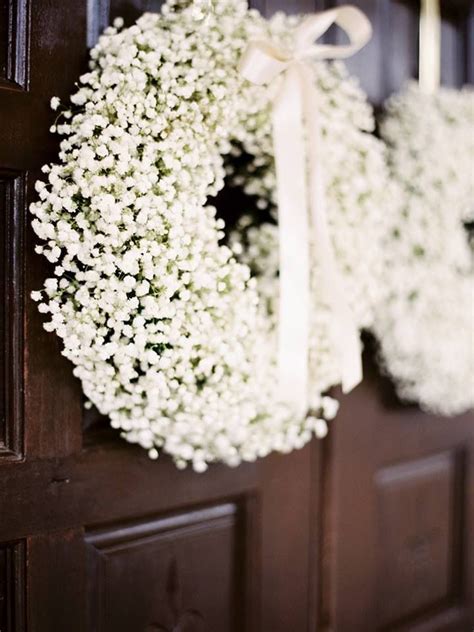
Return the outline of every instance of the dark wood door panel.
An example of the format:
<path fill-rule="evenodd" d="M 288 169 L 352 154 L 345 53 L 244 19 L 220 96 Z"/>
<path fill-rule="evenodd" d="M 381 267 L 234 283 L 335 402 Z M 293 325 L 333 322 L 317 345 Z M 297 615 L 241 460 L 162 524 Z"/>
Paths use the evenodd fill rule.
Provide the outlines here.
<path fill-rule="evenodd" d="M 2 175 L 2 237 L 8 245 L 1 247 L 6 256 L 2 270 L 2 296 L 6 309 L 1 331 L 2 359 L 7 367 L 1 377 L 2 401 L 5 408 L 7 438 L 3 438 L 4 450 L 19 455 L 59 457 L 78 448 L 80 444 L 79 428 L 81 412 L 78 385 L 68 365 L 59 353 L 59 343 L 42 330 L 42 319 L 29 297 L 30 290 L 39 288 L 52 270 L 34 252 L 35 241 L 29 226 L 27 206 L 36 196 L 33 184 L 40 175 L 41 165 L 57 155 L 57 141 L 48 131 L 55 117 L 48 106 L 52 95 L 67 96 L 85 63 L 85 39 L 86 17 L 85 4 L 78 2 L 67 8 L 60 0 L 45 0 L 38 2 L 8 0 L 0 5 L 3 58 L 3 79 L 0 83 L 0 119 L 1 123 L 0 168 Z"/>
<path fill-rule="evenodd" d="M 88 629 L 92 632 L 126 632 L 133 630 L 168 631 L 180 629 L 236 632 L 243 629 L 244 603 L 244 577 L 240 567 L 242 552 L 240 544 L 245 542 L 243 517 L 238 503 L 225 503 L 160 518 L 149 518 L 130 524 L 116 524 L 86 533 L 86 541 L 89 546 L 88 579 L 88 602 L 89 606 Z"/>
<path fill-rule="evenodd" d="M 338 417 L 333 424 L 328 446 L 326 528 L 328 568 L 324 582 L 333 588 L 325 593 L 325 616 L 338 631 L 374 630 L 382 632 L 390 630 L 469 630 L 474 621 L 474 444 L 474 416 L 472 412 L 454 419 L 435 418 L 416 409 L 396 403 L 392 398 L 392 387 L 375 373 L 372 359 L 367 357 L 365 382 L 344 400 Z"/>
<path fill-rule="evenodd" d="M 383 628 L 427 610 L 460 598 L 462 552 L 462 504 L 457 501 L 458 489 L 464 497 L 464 481 L 460 476 L 462 469 L 462 453 L 444 452 L 411 461 L 389 466 L 378 470 L 375 475 L 377 550 L 377 627 Z"/>
<path fill-rule="evenodd" d="M 312 446 L 286 456 L 272 456 L 259 463 L 245 465 L 233 470 L 224 466 L 214 466 L 205 474 L 197 475 L 190 470 L 179 472 L 168 458 L 153 463 L 139 450 L 118 442 L 85 451 L 68 459 L 35 461 L 17 468 L 8 468 L 0 479 L 0 496 L 3 500 L 0 521 L 0 541 L 22 536 L 41 541 L 51 532 L 65 533 L 86 527 L 86 540 L 98 543 L 100 533 L 115 532 L 124 525 L 148 524 L 152 521 L 163 521 L 170 515 L 194 513 L 209 507 L 230 505 L 237 508 L 234 517 L 238 551 L 239 590 L 243 591 L 245 624 L 240 630 L 270 630 L 307 629 L 312 599 L 307 585 L 316 568 L 317 548 L 312 546 L 316 525 L 311 523 L 314 469 L 314 451 Z M 196 573 L 188 593 L 199 592 L 199 587 L 206 584 L 205 577 Z M 31 574 L 45 578 L 44 567 L 30 565 Z M 131 557 L 130 574 L 137 574 Z M 120 584 L 115 582 L 115 598 L 120 590 Z M 37 600 L 33 588 L 29 599 Z M 183 551 L 181 560 L 183 566 L 187 558 Z M 219 612 L 225 612 L 227 605 L 223 603 Z M 177 538 L 176 551 L 182 547 Z M 54 580 L 47 573 L 46 582 Z"/>

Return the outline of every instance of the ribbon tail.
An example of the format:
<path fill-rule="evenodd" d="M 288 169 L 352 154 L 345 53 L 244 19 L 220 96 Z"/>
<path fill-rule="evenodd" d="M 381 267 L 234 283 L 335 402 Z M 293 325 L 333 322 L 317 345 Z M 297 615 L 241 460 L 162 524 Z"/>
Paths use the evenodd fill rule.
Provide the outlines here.
<path fill-rule="evenodd" d="M 291 67 L 285 75 L 283 85 L 273 111 L 273 123 L 274 145 L 277 185 L 280 258 L 278 350 L 279 398 L 291 407 L 300 418 L 307 414 L 308 402 L 308 360 L 310 293 L 309 264 L 309 246 L 308 242 L 309 224 L 307 201 L 305 143 L 303 117 L 303 97 L 297 71 Z"/>
<path fill-rule="evenodd" d="M 348 393 L 362 381 L 362 351 L 359 332 L 351 309 L 347 301 L 343 280 L 339 271 L 329 230 L 326 205 L 323 167 L 321 159 L 322 153 L 322 146 L 317 105 L 317 95 L 310 69 L 306 67 L 301 69 L 303 85 L 305 109 L 305 118 L 308 130 L 309 158 L 309 181 L 311 220 L 318 260 L 322 269 L 322 276 L 331 311 L 331 335 L 340 363 L 343 393 Z"/>

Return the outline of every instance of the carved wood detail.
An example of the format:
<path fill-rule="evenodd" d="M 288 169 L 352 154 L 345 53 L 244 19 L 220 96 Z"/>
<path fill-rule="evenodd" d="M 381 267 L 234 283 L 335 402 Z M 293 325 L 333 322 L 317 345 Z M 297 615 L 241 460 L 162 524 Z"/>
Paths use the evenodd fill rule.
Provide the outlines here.
<path fill-rule="evenodd" d="M 234 631 L 241 630 L 240 623 L 244 608 L 242 601 L 243 587 L 238 576 L 239 562 L 237 558 L 238 544 L 239 506 L 232 502 L 175 515 L 91 530 L 86 533 L 86 541 L 89 546 L 88 578 L 89 630 L 96 632 L 115 632 L 132 629 L 145 632 L 198 632 L 206 630 Z"/>
<path fill-rule="evenodd" d="M 17 457 L 21 455 L 22 447 L 22 363 L 23 332 L 22 330 L 23 314 L 22 294 L 23 288 L 23 264 L 22 260 L 23 242 L 25 174 L 0 169 L 0 299 L 2 307 L 0 314 L 0 457 Z"/>
<path fill-rule="evenodd" d="M 378 630 L 406 620 L 411 621 L 419 615 L 431 612 L 435 614 L 454 605 L 461 596 L 462 566 L 461 553 L 462 504 L 459 497 L 462 492 L 461 464 L 456 453 L 448 452 L 384 468 L 376 474 L 378 535 L 377 552 L 377 574 Z"/>

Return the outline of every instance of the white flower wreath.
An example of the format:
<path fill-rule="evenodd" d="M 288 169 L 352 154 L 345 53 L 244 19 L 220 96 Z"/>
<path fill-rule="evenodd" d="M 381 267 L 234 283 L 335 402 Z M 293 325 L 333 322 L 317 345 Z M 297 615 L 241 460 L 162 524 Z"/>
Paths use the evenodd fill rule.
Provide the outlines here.
<path fill-rule="evenodd" d="M 474 279 L 473 248 L 469 241 L 468 225 L 474 218 L 472 167 L 474 163 L 474 93 L 468 89 L 460 91 L 444 88 L 433 95 L 425 94 L 413 83 L 404 92 L 390 99 L 381 132 L 389 147 L 389 158 L 392 174 L 400 185 L 400 204 L 394 206 L 388 217 L 383 263 L 383 279 L 390 292 L 378 304 L 375 332 L 380 342 L 382 364 L 395 381 L 400 395 L 408 400 L 417 402 L 427 410 L 446 415 L 461 413 L 474 405 Z"/>
<path fill-rule="evenodd" d="M 61 112 L 53 129 L 66 137 L 61 141 L 60 164 L 43 167 L 48 181 L 36 183 L 40 201 L 32 206 L 34 231 L 46 242 L 36 249 L 55 265 L 55 277 L 46 280 L 44 290 L 32 294 L 42 312 L 52 317 L 44 328 L 55 332 L 64 342 L 63 354 L 75 364 L 74 374 L 81 380 L 85 395 L 130 442 L 142 445 L 154 459 L 160 450 L 169 453 L 180 468 L 190 462 L 197 471 L 205 470 L 209 462 L 220 461 L 233 465 L 265 455 L 274 450 L 285 452 L 303 446 L 314 434 L 325 434 L 325 421 L 335 415 L 337 404 L 316 389 L 310 398 L 315 416 L 297 420 L 291 410 L 279 403 L 275 389 L 275 361 L 268 324 L 258 307 L 258 299 L 248 267 L 236 262 L 227 246 L 221 245 L 224 225 L 206 201 L 224 185 L 223 156 L 231 152 L 231 141 L 250 147 L 257 145 L 258 113 L 254 105 L 268 103 L 265 89 L 245 83 L 238 74 L 238 61 L 249 39 L 269 28 L 268 23 L 242 0 L 216 0 L 206 18 L 197 20 L 194 3 L 169 0 L 158 14 L 144 14 L 133 27 L 122 30 L 119 21 L 103 35 L 91 53 L 90 72 L 81 77 L 79 90 L 71 97 L 72 107 Z M 341 191 L 356 186 L 361 196 L 369 194 L 361 176 L 341 186 Z M 52 100 L 54 110 L 60 105 L 57 99 Z"/>
<path fill-rule="evenodd" d="M 395 194 L 388 177 L 384 144 L 373 135 L 375 123 L 372 109 L 355 79 L 348 76 L 345 66 L 339 62 L 320 62 L 313 65 L 314 79 L 318 92 L 319 114 L 322 131 L 322 147 L 328 221 L 337 263 L 345 287 L 347 301 L 359 330 L 366 329 L 373 325 L 375 305 L 379 302 L 380 282 L 381 239 L 385 232 L 385 210 Z M 245 130 L 252 132 L 241 139 L 241 152 L 253 158 L 245 160 L 239 171 L 231 164 L 228 169 L 234 184 L 240 186 L 255 201 L 251 214 L 243 217 L 232 234 L 230 244 L 236 257 L 251 268 L 261 297 L 260 308 L 269 319 L 274 333 L 277 329 L 278 279 L 279 267 L 276 186 L 270 117 L 264 104 L 256 100 L 246 110 Z M 309 357 L 310 398 L 342 382 L 341 368 L 330 332 L 332 313 L 318 257 L 317 245 L 313 242 L 311 246 L 311 303 Z M 271 22 L 272 38 L 284 40 L 294 19 L 278 13 Z"/>

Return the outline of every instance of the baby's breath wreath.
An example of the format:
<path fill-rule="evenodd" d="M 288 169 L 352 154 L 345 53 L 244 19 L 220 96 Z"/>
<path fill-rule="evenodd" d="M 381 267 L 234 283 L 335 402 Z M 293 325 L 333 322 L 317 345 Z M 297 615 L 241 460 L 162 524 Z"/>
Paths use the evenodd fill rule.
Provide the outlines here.
<path fill-rule="evenodd" d="M 270 98 L 265 89 L 248 84 L 239 76 L 238 61 L 249 40 L 273 27 L 241 0 L 216 0 L 203 16 L 192 2 L 167 1 L 159 14 L 145 14 L 131 28 L 123 29 L 119 21 L 105 32 L 91 53 L 90 71 L 82 77 L 69 107 L 52 100 L 52 107 L 61 110 L 54 130 L 63 135 L 58 163 L 43 168 L 47 181 L 36 183 L 40 201 L 32 205 L 33 228 L 44 243 L 36 249 L 55 265 L 54 274 L 34 296 L 40 311 L 51 317 L 44 327 L 58 335 L 88 398 L 130 442 L 140 444 L 153 459 L 162 451 L 170 454 L 180 468 L 189 463 L 199 472 L 216 460 L 232 465 L 263 456 L 274 450 L 286 452 L 303 446 L 315 434 L 325 434 L 325 420 L 335 415 L 336 403 L 316 389 L 311 396 L 314 415 L 300 419 L 278 401 L 271 330 L 259 307 L 259 298 L 248 267 L 234 259 L 230 249 L 222 243 L 224 225 L 206 201 L 224 186 L 224 158 L 235 144 L 251 150 L 258 142 L 259 117 L 268 120 Z M 366 195 L 366 187 L 360 184 L 360 196 Z M 274 27 L 284 31 L 284 22 Z"/>
<path fill-rule="evenodd" d="M 338 268 L 344 283 L 347 301 L 359 330 L 370 328 L 374 324 L 375 309 L 384 291 L 379 277 L 382 252 L 382 238 L 385 232 L 386 210 L 393 202 L 395 193 L 389 179 L 384 144 L 373 135 L 375 124 L 373 111 L 356 80 L 350 77 L 341 62 L 318 62 L 313 64 L 314 83 L 317 89 L 322 139 L 320 150 L 323 156 L 329 229 Z M 234 152 L 244 157 L 238 169 L 232 163 L 227 167 L 232 181 L 249 195 L 248 208 L 232 233 L 230 244 L 237 258 L 251 268 L 261 299 L 259 305 L 273 333 L 277 330 L 279 289 L 278 216 L 275 173 L 272 142 L 271 121 L 265 102 L 269 94 L 257 93 L 245 113 L 245 136 Z M 341 367 L 330 332 L 332 314 L 318 254 L 318 245 L 311 241 L 311 302 L 309 356 L 310 401 L 334 386 L 342 383 Z M 272 39 L 284 42 L 297 18 L 278 14 L 269 22 Z"/>
<path fill-rule="evenodd" d="M 400 204 L 394 206 L 388 215 L 387 232 L 384 239 L 383 277 L 389 294 L 377 306 L 375 331 L 380 341 L 382 365 L 395 380 L 400 395 L 407 400 L 417 402 L 427 410 L 446 415 L 461 413 L 474 405 L 474 275 L 472 233 L 474 214 L 473 182 L 474 146 L 474 93 L 470 90 L 459 91 L 443 88 L 433 95 L 423 94 L 414 83 L 390 101 L 381 132 L 389 147 L 389 158 L 392 174 L 400 185 Z"/>

